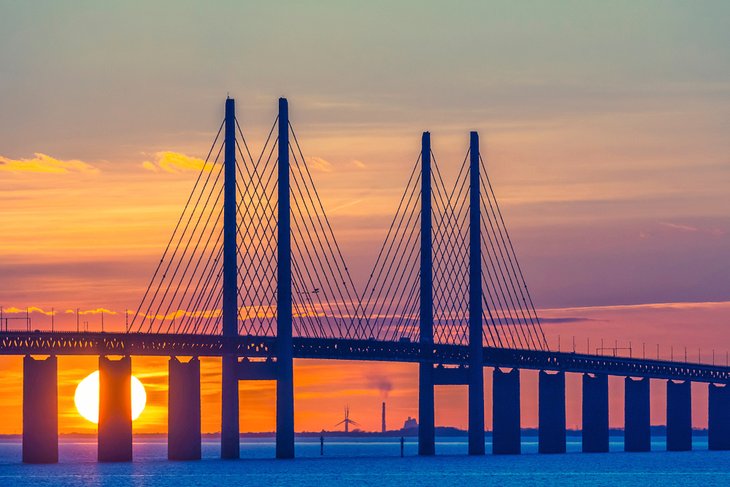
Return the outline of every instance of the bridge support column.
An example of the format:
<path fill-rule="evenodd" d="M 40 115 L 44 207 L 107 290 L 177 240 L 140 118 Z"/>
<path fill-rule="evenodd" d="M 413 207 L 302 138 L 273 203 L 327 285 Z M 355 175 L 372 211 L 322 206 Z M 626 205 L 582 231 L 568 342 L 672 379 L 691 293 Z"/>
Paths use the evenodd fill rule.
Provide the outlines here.
<path fill-rule="evenodd" d="M 539 416 L 538 447 L 539 453 L 566 453 L 566 417 L 565 394 L 565 372 L 550 374 L 544 370 L 539 372 L 539 389 L 538 410 Z"/>
<path fill-rule="evenodd" d="M 168 460 L 197 460 L 201 458 L 201 421 L 200 398 L 200 363 L 198 358 L 193 358 L 188 363 L 181 362 L 175 357 L 170 357 L 169 364 L 168 411 Z"/>
<path fill-rule="evenodd" d="M 433 363 L 419 363 L 419 413 L 418 436 L 418 454 L 424 456 L 435 455 L 435 413 L 434 390 L 433 367 Z"/>
<path fill-rule="evenodd" d="M 483 455 L 485 451 L 484 420 L 483 347 L 482 326 L 481 221 L 480 211 L 481 207 L 479 170 L 480 166 L 479 138 L 477 132 L 470 132 L 470 170 L 469 211 L 470 228 L 469 235 L 469 370 L 468 401 L 469 405 L 468 416 L 468 450 L 470 455 Z"/>
<path fill-rule="evenodd" d="M 240 456 L 239 411 L 238 370 L 238 361 L 236 355 L 222 355 L 222 400 L 221 433 L 221 459 L 238 459 Z"/>
<path fill-rule="evenodd" d="M 277 293 L 277 360 L 278 372 L 276 406 L 276 457 L 282 459 L 293 458 L 295 453 L 293 370 L 292 307 L 292 295 L 290 202 L 289 126 L 288 101 L 284 98 L 279 98 L 278 140 L 278 186 Z"/>
<path fill-rule="evenodd" d="M 58 463 L 58 414 L 57 359 L 54 355 L 44 360 L 37 360 L 26 354 L 23 360 L 23 426 L 22 449 L 22 461 L 26 463 Z"/>
<path fill-rule="evenodd" d="M 709 383 L 708 426 L 708 446 L 709 450 L 730 450 L 730 385 L 718 385 Z"/>
<path fill-rule="evenodd" d="M 582 385 L 582 452 L 609 452 L 609 415 L 608 376 L 604 374 L 583 374 Z"/>
<path fill-rule="evenodd" d="M 131 377 L 131 358 L 126 356 L 119 360 L 111 360 L 104 356 L 99 357 L 99 395 L 98 450 L 98 460 L 102 462 L 123 462 L 132 460 Z"/>
<path fill-rule="evenodd" d="M 691 381 L 675 382 L 669 379 L 667 382 L 667 451 L 689 451 L 692 447 L 691 402 Z"/>
<path fill-rule="evenodd" d="M 234 340 L 238 335 L 238 281 L 237 246 L 236 159 L 236 139 L 235 100 L 228 98 L 225 103 L 224 204 L 223 301 L 222 305 L 223 321 L 223 337 Z M 232 342 L 226 342 L 227 353 L 222 356 L 221 459 L 238 459 L 240 455 L 238 383 L 238 359 Z"/>
<path fill-rule="evenodd" d="M 625 377 L 625 406 L 624 410 L 625 414 L 624 431 L 624 450 L 628 452 L 645 452 L 650 451 L 651 447 L 650 414 L 650 378 L 634 379 L 630 377 Z"/>
<path fill-rule="evenodd" d="M 509 372 L 504 372 L 495 367 L 493 374 L 493 454 L 521 454 L 520 382 L 519 369 L 513 369 Z"/>
<path fill-rule="evenodd" d="M 424 132 L 422 136 L 421 169 L 421 200 L 420 271 L 420 344 L 431 355 L 433 347 L 433 302 L 432 279 L 432 226 L 431 195 L 431 152 L 430 133 Z M 435 454 L 435 431 L 434 374 L 432 361 L 419 362 L 419 393 L 418 450 L 419 455 L 427 456 Z"/>

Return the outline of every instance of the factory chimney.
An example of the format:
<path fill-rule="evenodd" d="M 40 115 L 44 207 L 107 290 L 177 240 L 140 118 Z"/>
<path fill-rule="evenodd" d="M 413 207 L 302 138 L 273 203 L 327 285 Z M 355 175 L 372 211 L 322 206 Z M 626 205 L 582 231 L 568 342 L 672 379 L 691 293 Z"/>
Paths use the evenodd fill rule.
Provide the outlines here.
<path fill-rule="evenodd" d="M 386 433 L 386 403 L 382 401 L 382 425 L 381 427 L 382 433 Z"/>

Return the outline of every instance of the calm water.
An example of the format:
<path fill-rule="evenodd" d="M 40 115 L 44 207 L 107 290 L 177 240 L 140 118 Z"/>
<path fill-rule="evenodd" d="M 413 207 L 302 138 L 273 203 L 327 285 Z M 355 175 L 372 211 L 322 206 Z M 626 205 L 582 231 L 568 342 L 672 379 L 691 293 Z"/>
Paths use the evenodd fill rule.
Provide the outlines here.
<path fill-rule="evenodd" d="M 319 439 L 298 439 L 296 461 L 274 461 L 274 439 L 243 440 L 240 461 L 222 461 L 217 459 L 219 444 L 212 440 L 203 443 L 204 460 L 195 462 L 167 462 L 164 439 L 141 439 L 134 446 L 135 462 L 126 464 L 96 464 L 96 441 L 62 439 L 60 446 L 60 463 L 56 465 L 24 465 L 20 463 L 21 450 L 19 441 L 0 441 L 0 482 L 2 487 L 66 485 L 93 486 L 159 486 L 163 487 L 240 485 L 267 486 L 315 485 L 432 486 L 496 485 L 501 486 L 565 485 L 608 486 L 640 485 L 679 486 L 730 486 L 730 452 L 710 452 L 706 450 L 706 438 L 696 438 L 695 451 L 678 453 L 664 451 L 664 438 L 654 438 L 652 453 L 622 453 L 622 438 L 612 439 L 610 454 L 581 454 L 579 438 L 569 438 L 568 453 L 561 455 L 538 455 L 536 438 L 526 437 L 523 446 L 524 455 L 504 456 L 467 457 L 465 438 L 441 438 L 437 444 L 438 457 L 418 458 L 415 438 L 408 438 L 405 447 L 406 458 L 400 458 L 399 439 L 326 439 L 324 458 L 319 456 Z"/>

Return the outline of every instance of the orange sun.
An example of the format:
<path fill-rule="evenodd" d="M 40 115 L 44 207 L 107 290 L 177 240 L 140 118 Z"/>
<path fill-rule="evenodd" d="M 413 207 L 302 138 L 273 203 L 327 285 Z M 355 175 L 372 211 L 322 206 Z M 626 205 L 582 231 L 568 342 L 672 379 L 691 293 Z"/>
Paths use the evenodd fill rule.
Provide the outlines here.
<path fill-rule="evenodd" d="M 94 423 L 98 423 L 99 411 L 99 371 L 95 371 L 82 380 L 77 386 L 74 397 L 74 402 L 80 415 L 89 421 Z M 145 388 L 139 379 L 132 375 L 131 380 L 132 420 L 136 420 L 142 413 L 146 405 L 147 398 Z"/>

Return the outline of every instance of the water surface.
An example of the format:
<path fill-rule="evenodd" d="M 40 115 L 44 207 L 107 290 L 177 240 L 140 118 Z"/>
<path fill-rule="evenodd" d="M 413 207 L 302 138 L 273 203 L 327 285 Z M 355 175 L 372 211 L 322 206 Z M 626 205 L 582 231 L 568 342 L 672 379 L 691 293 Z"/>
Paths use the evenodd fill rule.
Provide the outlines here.
<path fill-rule="evenodd" d="M 326 438 L 324 457 L 320 455 L 319 439 L 296 439 L 297 460 L 274 461 L 274 439 L 243 439 L 241 445 L 241 461 L 223 461 L 218 459 L 219 445 L 216 441 L 203 441 L 203 460 L 191 462 L 170 462 L 166 460 L 166 444 L 163 437 L 135 439 L 134 452 L 135 462 L 119 464 L 100 464 L 96 462 L 96 442 L 92 439 L 62 439 L 59 448 L 60 462 L 56 465 L 25 465 L 21 463 L 21 446 L 18 440 L 0 441 L 0 481 L 2 487 L 51 486 L 59 485 L 84 486 L 158 486 L 163 487 L 245 485 L 257 486 L 328 485 L 399 486 L 447 486 L 484 485 L 525 487 L 542 485 L 619 486 L 637 485 L 652 486 L 730 486 L 730 452 L 707 452 L 706 438 L 696 438 L 693 452 L 666 452 L 664 437 L 653 438 L 652 453 L 623 453 L 622 438 L 611 438 L 611 454 L 580 454 L 580 437 L 568 438 L 568 454 L 537 455 L 537 438 L 525 437 L 523 443 L 523 455 L 468 457 L 466 438 L 438 438 L 437 457 L 418 458 L 416 438 L 406 438 L 405 458 L 401 458 L 399 438 Z"/>

